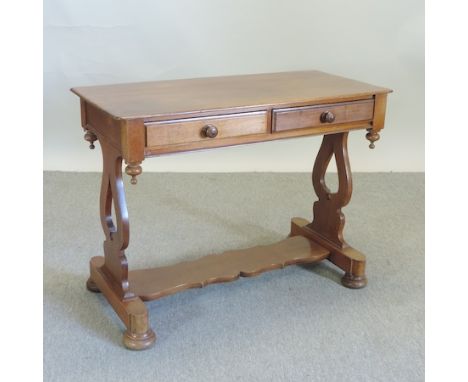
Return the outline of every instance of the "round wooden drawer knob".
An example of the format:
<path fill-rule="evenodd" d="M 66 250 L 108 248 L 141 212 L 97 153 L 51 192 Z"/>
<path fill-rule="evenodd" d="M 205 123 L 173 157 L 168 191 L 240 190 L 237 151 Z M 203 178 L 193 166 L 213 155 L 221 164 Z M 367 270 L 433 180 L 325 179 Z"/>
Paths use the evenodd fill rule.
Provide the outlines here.
<path fill-rule="evenodd" d="M 202 130 L 203 135 L 209 138 L 215 138 L 218 134 L 218 129 L 213 125 L 206 125 Z"/>
<path fill-rule="evenodd" d="M 323 123 L 331 123 L 335 121 L 335 116 L 332 112 L 328 111 L 324 112 L 323 112 L 320 117 L 320 121 Z"/>

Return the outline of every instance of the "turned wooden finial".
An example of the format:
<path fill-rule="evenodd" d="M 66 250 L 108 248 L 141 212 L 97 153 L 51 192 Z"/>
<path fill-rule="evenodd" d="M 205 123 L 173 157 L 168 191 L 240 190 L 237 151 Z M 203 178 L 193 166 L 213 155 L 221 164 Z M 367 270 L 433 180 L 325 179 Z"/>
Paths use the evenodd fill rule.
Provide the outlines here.
<path fill-rule="evenodd" d="M 366 135 L 366 139 L 370 141 L 369 147 L 370 149 L 374 149 L 375 147 L 374 141 L 375 142 L 380 139 L 380 135 L 376 132 L 371 129 L 369 129 L 367 134 Z"/>
<path fill-rule="evenodd" d="M 140 175 L 142 172 L 142 167 L 138 164 L 128 164 L 125 169 L 126 174 L 132 177 L 131 180 L 131 184 L 136 186 L 137 182 L 136 176 Z"/>
<path fill-rule="evenodd" d="M 97 137 L 94 133 L 89 130 L 86 130 L 86 132 L 84 136 L 84 139 L 90 143 L 89 147 L 90 149 L 94 149 L 95 147 L 94 143 L 97 139 Z"/>

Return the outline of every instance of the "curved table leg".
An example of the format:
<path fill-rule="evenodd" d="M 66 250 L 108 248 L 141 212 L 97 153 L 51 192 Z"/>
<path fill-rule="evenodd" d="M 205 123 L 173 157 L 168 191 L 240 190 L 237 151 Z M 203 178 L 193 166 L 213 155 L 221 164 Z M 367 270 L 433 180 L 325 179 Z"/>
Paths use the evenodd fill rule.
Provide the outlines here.
<path fill-rule="evenodd" d="M 292 222 L 291 235 L 302 235 L 310 238 L 331 251 L 328 259 L 340 268 L 346 272 L 341 281 L 344 286 L 355 289 L 364 287 L 368 283 L 365 274 L 365 256 L 348 245 L 343 238 L 343 230 L 345 222 L 345 217 L 341 209 L 349 203 L 352 193 L 352 179 L 347 147 L 348 132 L 323 136 L 323 141 L 315 162 L 312 174 L 313 187 L 319 199 L 314 203 L 313 210 L 314 220 L 310 223 L 302 219 L 295 218 Z M 325 183 L 325 176 L 329 163 L 334 155 L 337 167 L 339 183 L 337 192 L 332 193 Z"/>
<path fill-rule="evenodd" d="M 129 243 L 129 222 L 122 177 L 122 157 L 120 151 L 107 143 L 105 139 L 99 139 L 103 156 L 103 168 L 100 199 L 100 214 L 102 227 L 105 235 L 104 248 L 104 257 L 96 257 L 91 259 L 90 266 L 90 277 L 87 283 L 87 288 L 94 292 L 102 292 L 127 327 L 123 340 L 126 347 L 137 350 L 147 348 L 155 342 L 155 333 L 149 328 L 147 310 L 141 299 L 130 291 L 128 279 L 128 265 L 125 251 Z M 114 208 L 114 219 L 111 213 Z"/>

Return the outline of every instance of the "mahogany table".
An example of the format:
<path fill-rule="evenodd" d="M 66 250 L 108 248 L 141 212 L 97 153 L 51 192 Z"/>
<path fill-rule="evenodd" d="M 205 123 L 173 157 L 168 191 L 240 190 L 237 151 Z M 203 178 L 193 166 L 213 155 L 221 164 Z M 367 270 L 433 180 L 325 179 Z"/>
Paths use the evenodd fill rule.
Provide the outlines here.
<path fill-rule="evenodd" d="M 127 328 L 123 337 L 124 345 L 131 349 L 146 349 L 154 343 L 156 336 L 149 326 L 147 310 L 143 301 L 157 299 L 190 288 L 201 287 L 213 283 L 226 282 L 295 264 L 312 263 L 329 260 L 345 272 L 341 283 L 348 288 L 361 288 L 366 285 L 365 256 L 348 245 L 343 238 L 344 216 L 340 209 L 350 201 L 352 190 L 351 173 L 347 149 L 348 131 L 365 129 L 372 149 L 384 124 L 387 95 L 391 90 L 316 71 L 295 72 L 174 80 L 73 88 L 73 92 L 80 97 L 82 126 L 91 149 L 98 139 L 104 156 L 100 200 L 100 215 L 104 235 L 104 256 L 91 258 L 87 288 L 94 292 L 102 292 Z M 319 200 L 313 204 L 313 222 L 298 218 L 292 218 L 289 236 L 276 244 L 206 256 L 199 259 L 165 267 L 129 271 L 125 251 L 129 243 L 129 221 L 122 176 L 122 160 L 126 163 L 125 171 L 131 178 L 131 183 L 136 184 L 144 158 L 173 153 L 312 135 L 324 135 L 313 169 L 312 183 Z M 325 183 L 325 173 L 333 155 L 336 161 L 339 183 L 337 192 L 330 192 Z M 115 218 L 111 217 L 114 205 Z"/>

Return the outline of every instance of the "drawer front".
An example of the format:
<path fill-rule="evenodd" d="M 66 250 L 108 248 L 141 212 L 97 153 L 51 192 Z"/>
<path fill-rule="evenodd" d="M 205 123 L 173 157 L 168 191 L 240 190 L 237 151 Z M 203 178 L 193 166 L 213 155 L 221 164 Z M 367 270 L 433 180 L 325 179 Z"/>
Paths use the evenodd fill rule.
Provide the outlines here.
<path fill-rule="evenodd" d="M 158 146 L 167 146 L 208 140 L 213 141 L 231 137 L 238 137 L 255 134 L 267 133 L 268 129 L 266 111 L 243 113 L 209 117 L 192 118 L 146 123 L 147 147 Z"/>
<path fill-rule="evenodd" d="M 362 121 L 369 121 L 373 119 L 374 99 L 341 103 L 324 105 L 319 105 L 293 108 L 273 109 L 273 132 L 285 131 L 295 129 L 319 127 L 324 127 L 331 125 Z"/>

